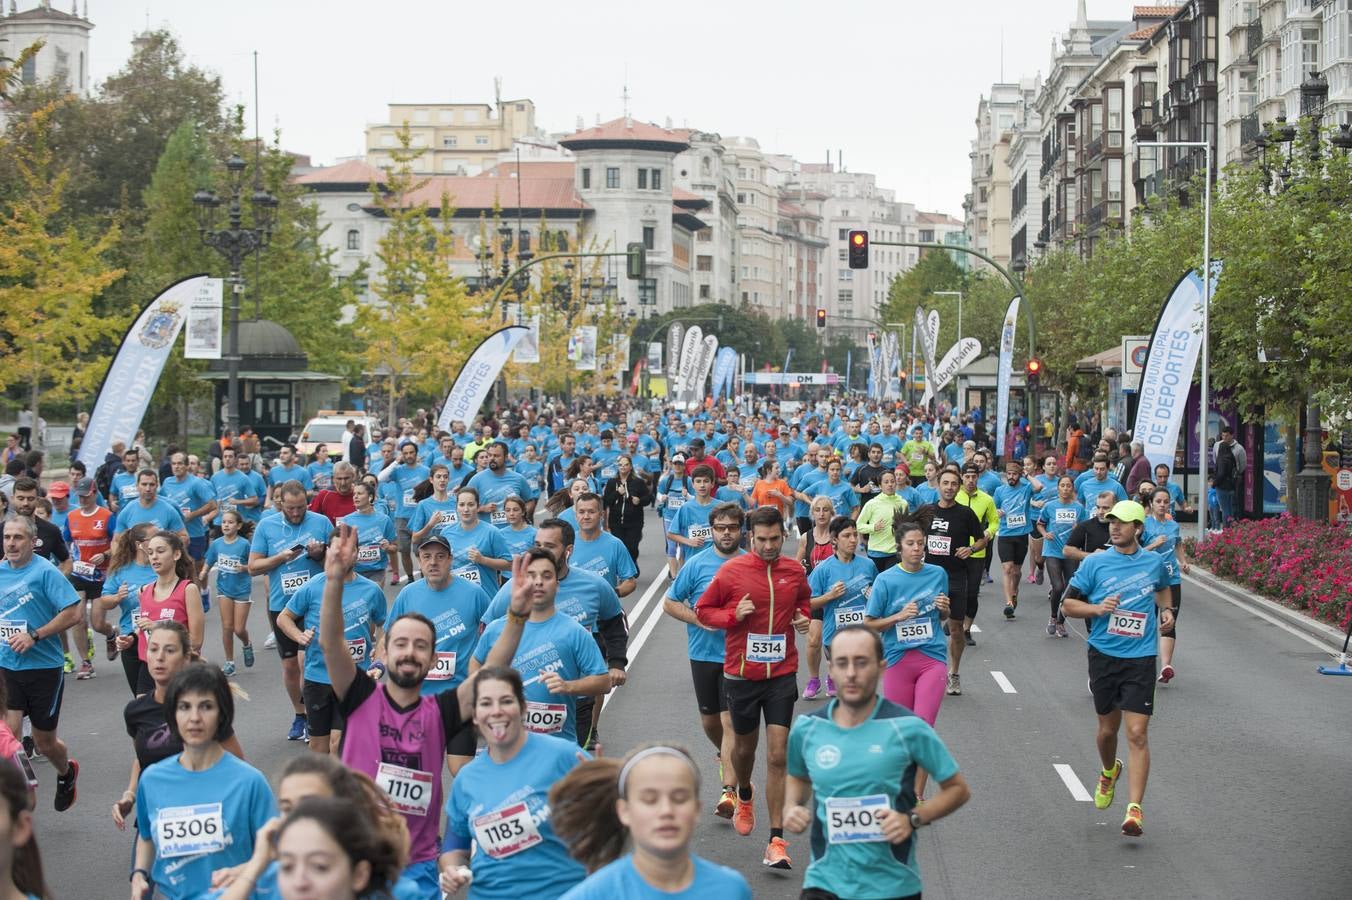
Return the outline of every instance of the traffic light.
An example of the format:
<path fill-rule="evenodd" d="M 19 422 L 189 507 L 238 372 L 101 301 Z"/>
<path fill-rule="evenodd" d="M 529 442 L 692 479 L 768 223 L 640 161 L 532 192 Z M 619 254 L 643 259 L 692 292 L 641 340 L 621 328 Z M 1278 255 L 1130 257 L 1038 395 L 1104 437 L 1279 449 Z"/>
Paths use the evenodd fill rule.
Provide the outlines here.
<path fill-rule="evenodd" d="M 642 280 L 646 278 L 646 248 L 643 242 L 629 242 L 626 249 L 627 257 L 626 263 L 627 267 L 627 276 L 629 280 Z"/>
<path fill-rule="evenodd" d="M 848 265 L 850 269 L 867 269 L 869 265 L 869 239 L 868 232 L 864 230 L 850 230 L 848 234 Z"/>
<path fill-rule="evenodd" d="M 826 328 L 826 323 L 827 313 L 824 308 L 818 308 L 816 314 L 817 328 Z"/>
<path fill-rule="evenodd" d="M 1027 389 L 1032 390 L 1038 389 L 1043 368 L 1041 361 L 1035 357 L 1031 357 L 1026 364 L 1026 385 Z"/>

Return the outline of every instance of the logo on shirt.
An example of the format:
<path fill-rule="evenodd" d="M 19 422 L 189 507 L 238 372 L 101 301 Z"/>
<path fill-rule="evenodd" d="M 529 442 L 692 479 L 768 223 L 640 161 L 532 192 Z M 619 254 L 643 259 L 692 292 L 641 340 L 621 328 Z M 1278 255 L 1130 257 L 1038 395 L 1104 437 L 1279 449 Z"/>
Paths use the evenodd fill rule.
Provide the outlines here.
<path fill-rule="evenodd" d="M 881 754 L 883 750 L 882 746 L 877 744 L 873 744 L 868 747 L 868 752 L 872 754 Z"/>
<path fill-rule="evenodd" d="M 841 760 L 841 751 L 834 745 L 827 744 L 822 746 L 816 751 L 815 758 L 817 765 L 824 769 L 831 769 L 837 766 Z"/>

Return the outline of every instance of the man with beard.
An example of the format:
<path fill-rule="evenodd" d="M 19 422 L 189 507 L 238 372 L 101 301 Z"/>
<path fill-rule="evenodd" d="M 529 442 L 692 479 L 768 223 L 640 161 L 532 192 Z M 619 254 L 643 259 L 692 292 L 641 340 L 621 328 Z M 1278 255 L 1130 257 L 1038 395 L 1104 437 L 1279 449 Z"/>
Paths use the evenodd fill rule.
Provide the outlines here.
<path fill-rule="evenodd" d="M 319 632 L 333 691 L 347 726 L 341 753 L 343 763 L 372 777 L 407 821 L 410 838 L 410 862 L 402 879 L 418 886 L 417 896 L 438 896 L 438 834 L 442 805 L 441 771 L 446 749 L 460 732 L 472 726 L 472 676 L 453 691 L 423 695 L 420 688 L 436 662 L 436 626 L 422 614 L 409 613 L 391 621 L 383 637 L 383 653 L 389 672 L 383 685 L 361 672 L 348 652 L 343 609 L 343 585 L 346 572 L 355 565 L 358 546 L 356 529 L 342 523 L 325 559 L 325 582 Z M 500 626 L 496 643 L 483 661 L 490 666 L 508 665 L 515 654 L 533 599 L 524 555 L 514 563 L 514 588 L 509 611 Z"/>
<path fill-rule="evenodd" d="M 480 501 L 479 515 L 482 522 L 491 524 L 500 529 L 510 528 L 503 503 L 508 497 L 517 496 L 526 502 L 525 518 L 529 523 L 533 518 L 537 493 L 530 486 L 523 475 L 507 468 L 508 445 L 501 441 L 496 441 L 483 448 L 482 452 L 487 454 L 487 469 L 476 473 L 467 483 L 478 491 Z"/>

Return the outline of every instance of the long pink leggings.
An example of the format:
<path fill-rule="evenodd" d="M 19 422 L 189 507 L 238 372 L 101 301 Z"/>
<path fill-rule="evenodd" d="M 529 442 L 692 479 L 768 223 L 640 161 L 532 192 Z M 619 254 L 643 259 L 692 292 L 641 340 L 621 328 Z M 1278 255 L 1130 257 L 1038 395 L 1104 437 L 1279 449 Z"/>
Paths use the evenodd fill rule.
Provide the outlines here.
<path fill-rule="evenodd" d="M 947 665 L 917 650 L 911 650 L 904 653 L 900 660 L 886 669 L 883 681 L 883 693 L 887 700 L 910 709 L 933 727 L 946 690 L 947 674 Z"/>

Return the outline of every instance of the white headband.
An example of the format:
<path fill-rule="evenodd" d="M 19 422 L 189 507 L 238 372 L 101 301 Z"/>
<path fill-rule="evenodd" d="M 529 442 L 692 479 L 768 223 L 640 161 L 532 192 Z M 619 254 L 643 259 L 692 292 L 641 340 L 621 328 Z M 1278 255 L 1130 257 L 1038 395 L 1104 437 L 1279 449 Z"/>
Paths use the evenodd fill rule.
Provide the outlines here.
<path fill-rule="evenodd" d="M 618 778 L 619 795 L 624 796 L 627 778 L 635 765 L 646 758 L 661 755 L 667 755 L 680 759 L 688 765 L 698 778 L 698 773 L 693 762 L 685 752 L 666 746 L 654 746 L 642 750 L 636 753 L 622 766 Z"/>

